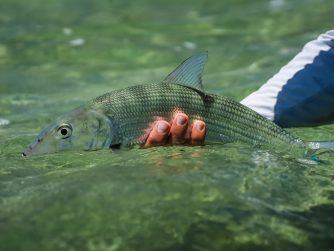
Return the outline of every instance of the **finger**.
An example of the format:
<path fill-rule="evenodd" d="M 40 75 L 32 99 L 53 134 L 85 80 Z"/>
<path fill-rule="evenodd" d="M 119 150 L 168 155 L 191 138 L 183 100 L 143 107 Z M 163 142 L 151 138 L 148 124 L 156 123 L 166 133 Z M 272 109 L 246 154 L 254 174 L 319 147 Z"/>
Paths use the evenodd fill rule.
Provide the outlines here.
<path fill-rule="evenodd" d="M 170 130 L 170 125 L 168 122 L 164 121 L 157 121 L 155 125 L 149 135 L 144 146 L 144 147 L 148 147 L 157 146 L 165 144 L 168 138 Z"/>
<path fill-rule="evenodd" d="M 203 145 L 205 140 L 206 130 L 206 125 L 203 121 L 197 120 L 195 120 L 193 124 L 193 126 L 191 132 L 191 145 Z"/>
<path fill-rule="evenodd" d="M 178 113 L 174 118 L 174 120 L 173 120 L 170 132 L 170 140 L 169 140 L 171 144 L 181 144 L 185 143 L 186 139 L 186 134 L 188 127 L 188 123 L 189 119 L 187 115 L 183 113 Z"/>

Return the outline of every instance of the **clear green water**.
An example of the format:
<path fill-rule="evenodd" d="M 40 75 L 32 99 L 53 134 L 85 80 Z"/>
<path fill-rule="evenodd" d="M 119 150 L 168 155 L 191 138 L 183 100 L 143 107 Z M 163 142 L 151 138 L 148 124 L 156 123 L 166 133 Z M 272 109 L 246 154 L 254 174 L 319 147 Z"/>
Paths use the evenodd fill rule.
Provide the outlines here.
<path fill-rule="evenodd" d="M 160 80 L 185 58 L 200 50 L 209 50 L 210 56 L 204 79 L 207 90 L 239 100 L 262 84 L 301 49 L 303 44 L 332 27 L 334 2 L 330 0 L 288 1 L 284 0 L 258 1 L 237 0 L 203 1 L 130 1 L 118 0 L 82 1 L 0 0 L 0 118 L 11 121 L 9 125 L 0 125 L 0 250 L 183 250 L 334 250 L 334 155 L 328 154 L 323 157 L 326 163 L 314 166 L 299 163 L 294 156 L 263 150 L 255 150 L 246 145 L 234 144 L 222 146 L 156 148 L 145 150 L 132 149 L 113 153 L 106 150 L 94 152 L 69 152 L 24 159 L 19 155 L 22 150 L 46 124 L 59 115 L 96 96 L 111 90 L 136 84 Z M 333 139 L 334 125 L 315 128 L 293 129 L 294 133 L 305 139 Z"/>

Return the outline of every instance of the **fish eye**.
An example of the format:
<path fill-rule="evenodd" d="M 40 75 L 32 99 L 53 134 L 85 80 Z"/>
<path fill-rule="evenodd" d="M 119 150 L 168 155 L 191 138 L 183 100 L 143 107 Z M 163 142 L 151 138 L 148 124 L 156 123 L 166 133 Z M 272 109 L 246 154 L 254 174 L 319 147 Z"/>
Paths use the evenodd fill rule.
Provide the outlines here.
<path fill-rule="evenodd" d="M 71 136 L 72 132 L 72 126 L 69 124 L 63 124 L 59 126 L 57 130 L 58 133 L 62 139 L 65 139 Z"/>

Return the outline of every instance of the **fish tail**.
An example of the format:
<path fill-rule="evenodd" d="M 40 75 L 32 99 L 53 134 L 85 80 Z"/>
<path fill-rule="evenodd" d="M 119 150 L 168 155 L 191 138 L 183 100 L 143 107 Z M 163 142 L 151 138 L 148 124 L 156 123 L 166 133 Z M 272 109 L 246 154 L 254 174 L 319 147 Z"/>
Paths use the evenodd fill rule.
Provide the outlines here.
<path fill-rule="evenodd" d="M 334 151 L 334 140 L 331 141 L 313 141 L 305 142 L 305 144 L 309 149 L 314 150 L 322 150 L 320 149 Z"/>
<path fill-rule="evenodd" d="M 312 161 L 318 163 L 322 162 L 319 157 L 322 154 L 334 151 L 334 140 L 332 141 L 305 141 L 304 143 L 307 148 L 307 149 L 304 153 L 304 158 L 308 161 Z"/>

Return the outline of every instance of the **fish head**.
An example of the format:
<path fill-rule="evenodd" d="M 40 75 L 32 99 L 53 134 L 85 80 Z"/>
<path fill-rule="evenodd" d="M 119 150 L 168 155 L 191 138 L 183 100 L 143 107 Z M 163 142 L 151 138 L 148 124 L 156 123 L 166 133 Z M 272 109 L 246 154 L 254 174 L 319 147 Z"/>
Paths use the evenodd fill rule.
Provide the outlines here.
<path fill-rule="evenodd" d="M 111 123 L 107 116 L 102 113 L 104 112 L 82 106 L 60 117 L 43 129 L 34 141 L 23 151 L 22 155 L 27 156 L 51 153 L 72 149 L 97 150 L 109 146 L 112 138 L 112 128 Z"/>

